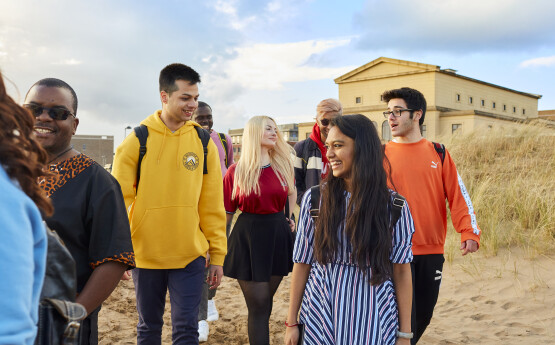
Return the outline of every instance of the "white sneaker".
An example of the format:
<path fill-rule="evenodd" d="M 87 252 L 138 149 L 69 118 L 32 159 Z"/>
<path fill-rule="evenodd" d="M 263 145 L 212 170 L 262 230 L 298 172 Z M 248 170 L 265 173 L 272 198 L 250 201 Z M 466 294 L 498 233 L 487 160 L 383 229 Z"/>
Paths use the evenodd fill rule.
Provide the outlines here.
<path fill-rule="evenodd" d="M 198 322 L 199 343 L 200 342 L 205 342 L 208 340 L 209 330 L 209 325 L 207 321 L 206 320 L 202 320 Z"/>
<path fill-rule="evenodd" d="M 219 315 L 218 310 L 217 310 L 215 305 L 215 301 L 212 299 L 213 300 L 208 300 L 207 315 L 207 321 L 216 321 L 219 319 Z"/>

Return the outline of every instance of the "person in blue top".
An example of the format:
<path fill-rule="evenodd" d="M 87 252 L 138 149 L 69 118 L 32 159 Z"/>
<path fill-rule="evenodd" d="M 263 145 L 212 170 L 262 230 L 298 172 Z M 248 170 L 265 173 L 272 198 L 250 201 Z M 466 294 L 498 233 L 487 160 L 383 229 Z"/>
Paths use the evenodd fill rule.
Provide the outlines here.
<path fill-rule="evenodd" d="M 0 344 L 33 344 L 36 336 L 37 330 L 39 298 L 43 283 L 45 272 L 47 245 L 46 232 L 39 209 L 46 215 L 52 214 L 53 208 L 37 184 L 37 179 L 43 174 L 43 165 L 47 158 L 46 153 L 34 139 L 32 135 L 34 120 L 30 113 L 18 105 L 7 95 L 1 72 L 0 74 L 0 278 Z"/>
<path fill-rule="evenodd" d="M 411 330 L 412 280 L 411 274 L 413 221 L 407 203 L 399 209 L 400 214 L 396 222 L 392 221 L 393 199 L 398 200 L 393 192 L 388 189 L 382 146 L 372 122 L 364 115 L 347 115 L 333 118 L 325 144 L 331 171 L 321 186 L 321 198 L 319 207 L 311 205 L 311 189 L 306 192 L 302 200 L 293 255 L 294 266 L 291 281 L 290 303 L 286 324 L 285 345 L 296 345 L 299 339 L 299 323 L 304 325 L 303 344 L 337 344 L 410 345 Z M 311 217 L 310 210 L 320 208 L 315 223 Z"/>

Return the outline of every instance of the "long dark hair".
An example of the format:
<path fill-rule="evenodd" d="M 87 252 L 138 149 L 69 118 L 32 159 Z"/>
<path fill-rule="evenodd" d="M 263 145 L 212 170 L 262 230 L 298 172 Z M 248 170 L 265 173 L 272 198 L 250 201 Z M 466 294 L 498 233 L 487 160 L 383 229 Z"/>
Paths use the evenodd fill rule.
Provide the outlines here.
<path fill-rule="evenodd" d="M 23 192 L 29 196 L 35 203 L 45 216 L 49 216 L 53 213 L 53 208 L 50 202 L 38 184 L 38 178 L 49 174 L 44 172 L 44 165 L 47 160 L 47 154 L 37 141 L 34 138 L 33 130 L 35 120 L 29 111 L 16 104 L 14 100 L 7 94 L 2 75 L 0 72 L 0 162 L 10 177 L 17 180 Z"/>
<path fill-rule="evenodd" d="M 351 254 L 352 261 L 356 263 L 364 273 L 370 275 L 370 284 L 375 285 L 381 284 L 392 276 L 393 269 L 389 258 L 392 247 L 392 227 L 388 210 L 391 196 L 387 185 L 387 179 L 384 167 L 384 151 L 374 125 L 367 117 L 357 114 L 336 117 L 332 122 L 332 126 L 336 126 L 343 134 L 353 139 L 355 144 L 353 162 L 351 173 L 352 185 L 350 189 L 351 197 L 348 206 L 345 199 L 346 184 L 344 179 L 335 177 L 330 172 L 322 184 L 322 197 L 319 216 L 316 222 L 314 250 L 316 260 L 323 265 L 332 262 L 341 249 L 338 239 L 338 230 L 346 219 L 346 225 L 344 229 L 345 235 L 352 249 Z M 371 268 L 371 275 L 367 270 Z"/>

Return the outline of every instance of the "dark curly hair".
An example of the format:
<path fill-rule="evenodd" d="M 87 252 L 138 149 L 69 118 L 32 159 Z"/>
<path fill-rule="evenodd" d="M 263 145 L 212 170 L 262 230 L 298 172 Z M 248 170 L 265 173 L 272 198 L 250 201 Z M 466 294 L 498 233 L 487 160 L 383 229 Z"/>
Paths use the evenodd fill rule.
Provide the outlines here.
<path fill-rule="evenodd" d="M 44 216 L 50 216 L 53 212 L 53 208 L 50 201 L 46 196 L 38 184 L 38 179 L 46 174 L 44 169 L 47 159 L 47 154 L 41 146 L 34 138 L 33 130 L 35 120 L 29 111 L 20 106 L 7 94 L 3 78 L 0 71 L 0 162 L 9 176 L 17 181 L 23 191 L 33 200 Z"/>
<path fill-rule="evenodd" d="M 352 181 L 350 202 L 346 205 L 345 192 L 347 187 L 344 179 L 336 177 L 330 172 L 321 185 L 322 194 L 321 199 L 320 212 L 315 224 L 314 254 L 317 261 L 323 265 L 333 262 L 336 256 L 342 251 L 341 244 L 338 240 L 338 230 L 345 221 L 345 227 L 343 231 L 349 243 L 344 244 L 352 248 L 351 258 L 367 276 L 371 285 L 378 285 L 392 277 L 393 267 L 389 259 L 392 248 L 392 226 L 388 210 L 391 197 L 387 184 L 387 174 L 384 168 L 384 159 L 388 165 L 387 159 L 384 155 L 383 148 L 374 125 L 368 118 L 361 114 L 337 116 L 331 121 L 332 127 L 337 127 L 345 135 L 354 140 L 354 152 L 353 163 L 351 171 Z"/>

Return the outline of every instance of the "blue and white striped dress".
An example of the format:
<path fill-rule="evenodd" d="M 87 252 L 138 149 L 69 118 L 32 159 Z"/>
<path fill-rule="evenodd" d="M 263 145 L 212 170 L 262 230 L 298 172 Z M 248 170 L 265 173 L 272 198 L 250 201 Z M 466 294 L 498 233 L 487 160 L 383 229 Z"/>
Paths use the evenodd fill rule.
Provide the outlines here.
<path fill-rule="evenodd" d="M 300 317 L 300 322 L 305 325 L 304 344 L 310 345 L 315 344 L 394 344 L 396 340 L 396 331 L 398 327 L 398 312 L 393 282 L 388 280 L 377 286 L 369 285 L 369 279 L 351 259 L 350 245 L 341 245 L 342 251 L 333 262 L 324 266 L 315 261 L 313 256 L 314 224 L 310 214 L 311 203 L 310 190 L 308 190 L 302 199 L 293 258 L 294 262 L 312 265 L 302 302 Z M 414 231 L 413 220 L 406 202 L 393 233 L 393 246 L 390 259 L 393 263 L 402 264 L 412 262 L 412 235 Z M 344 224 L 339 230 L 338 238 L 345 244 L 349 244 L 343 233 Z M 351 194 L 346 194 L 347 204 Z"/>

